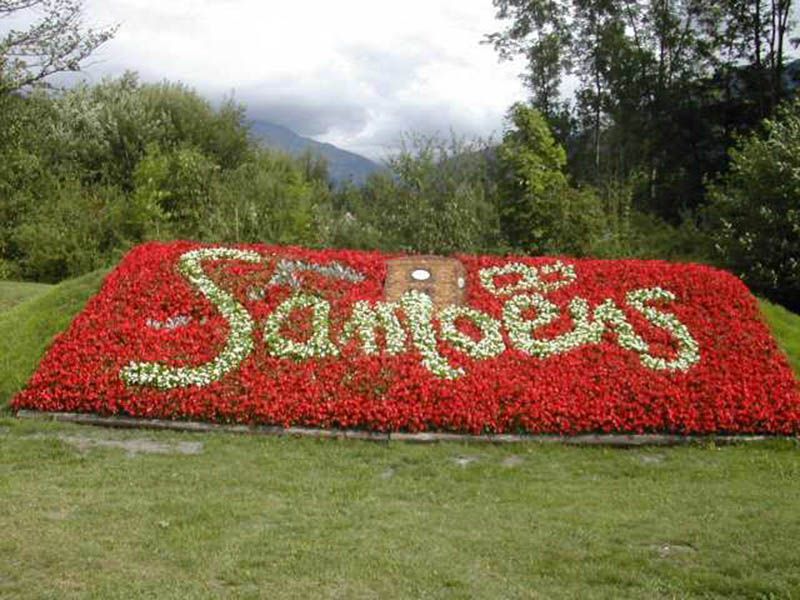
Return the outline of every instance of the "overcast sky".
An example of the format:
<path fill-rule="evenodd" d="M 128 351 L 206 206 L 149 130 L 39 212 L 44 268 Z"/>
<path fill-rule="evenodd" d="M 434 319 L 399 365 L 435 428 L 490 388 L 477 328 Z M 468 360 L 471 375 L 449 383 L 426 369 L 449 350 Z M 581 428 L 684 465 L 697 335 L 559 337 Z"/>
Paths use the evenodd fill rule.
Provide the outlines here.
<path fill-rule="evenodd" d="M 394 3 L 375 0 L 298 1 L 280 0 L 86 0 L 85 9 L 90 24 L 120 23 L 119 33 L 93 57 L 87 75 L 91 81 L 132 68 L 146 81 L 166 80 L 186 82 L 213 101 L 232 93 L 249 108 L 249 117 L 277 122 L 301 134 L 374 158 L 384 157 L 403 131 L 449 134 L 450 129 L 464 136 L 501 134 L 503 114 L 512 102 L 525 98 L 518 64 L 500 63 L 492 46 L 479 44 L 485 34 L 500 29 L 490 0 L 406 0 Z"/>

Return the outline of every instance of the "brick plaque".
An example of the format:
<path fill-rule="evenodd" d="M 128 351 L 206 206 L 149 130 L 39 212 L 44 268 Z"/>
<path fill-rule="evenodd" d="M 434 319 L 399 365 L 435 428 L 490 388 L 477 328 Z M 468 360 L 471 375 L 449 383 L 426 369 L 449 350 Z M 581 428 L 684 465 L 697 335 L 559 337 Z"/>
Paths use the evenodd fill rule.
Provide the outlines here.
<path fill-rule="evenodd" d="M 456 259 L 436 256 L 413 256 L 394 259 L 387 261 L 387 276 L 384 288 L 385 297 L 387 301 L 397 301 L 406 292 L 410 290 L 417 290 L 426 294 L 433 300 L 434 305 L 438 308 L 451 304 L 459 305 L 464 303 L 466 288 L 466 271 L 461 262 Z"/>

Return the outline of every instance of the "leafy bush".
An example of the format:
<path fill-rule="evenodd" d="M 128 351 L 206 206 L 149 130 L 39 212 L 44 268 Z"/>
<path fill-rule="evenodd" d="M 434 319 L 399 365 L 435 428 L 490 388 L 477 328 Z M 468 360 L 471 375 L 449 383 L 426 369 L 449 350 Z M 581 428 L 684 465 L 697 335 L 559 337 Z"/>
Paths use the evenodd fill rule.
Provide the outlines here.
<path fill-rule="evenodd" d="M 482 141 L 467 141 L 452 137 L 446 140 L 436 137 L 408 134 L 402 140 L 401 150 L 387 161 L 391 174 L 377 174 L 369 179 L 363 191 L 363 200 L 356 208 L 356 217 L 382 234 L 381 249 L 443 254 L 461 251 L 475 251 L 493 249 L 501 245 L 499 224 L 495 205 L 496 189 L 489 173 L 488 146 Z"/>
<path fill-rule="evenodd" d="M 133 198 L 137 204 L 143 208 L 158 221 L 168 221 L 172 234 L 180 236 L 199 238 L 209 230 L 206 223 L 211 201 L 211 191 L 219 166 L 195 147 L 184 145 L 165 151 L 153 144 L 137 166 L 134 175 L 135 188 Z"/>
<path fill-rule="evenodd" d="M 315 207 L 328 200 L 328 187 L 318 180 L 309 180 L 301 163 L 280 152 L 262 150 L 255 153 L 251 160 L 222 175 L 214 185 L 212 203 L 208 214 L 209 226 L 214 238 L 227 241 L 246 242 L 262 241 L 274 243 L 319 245 L 324 240 L 315 218 Z"/>
<path fill-rule="evenodd" d="M 181 147 L 192 147 L 223 168 L 234 168 L 245 160 L 250 150 L 242 107 L 227 101 L 217 112 L 194 91 L 182 85 L 165 82 L 158 84 L 140 84 L 135 73 L 127 73 L 118 79 L 107 79 L 94 86 L 81 84 L 61 94 L 54 100 L 55 114 L 52 135 L 53 162 L 72 165 L 85 181 L 116 185 L 129 192 L 134 186 L 134 173 L 139 162 L 152 147 L 168 153 Z"/>
<path fill-rule="evenodd" d="M 79 275 L 98 268 L 110 260 L 115 245 L 106 209 L 115 193 L 113 189 L 106 190 L 106 194 L 85 188 L 77 181 L 66 181 L 58 184 L 48 196 L 41 198 L 23 223 L 14 230 L 12 241 L 20 254 L 18 264 L 22 277 L 40 281 L 55 282 L 66 277 Z"/>
<path fill-rule="evenodd" d="M 565 173 L 566 153 L 554 138 L 548 124 L 538 111 L 517 102 L 508 113 L 508 127 L 497 150 L 498 209 L 503 232 L 513 247 L 526 253 L 587 255 L 603 234 L 606 227 L 601 201 L 593 190 L 571 188 Z"/>
<path fill-rule="evenodd" d="M 707 212 L 711 222 L 711 233 L 719 260 L 742 277 L 752 288 L 772 299 L 795 310 L 800 309 L 800 100 L 780 110 L 776 119 L 764 121 L 764 133 L 746 136 L 730 151 L 731 165 L 729 172 L 720 180 L 709 185 L 710 205 Z"/>

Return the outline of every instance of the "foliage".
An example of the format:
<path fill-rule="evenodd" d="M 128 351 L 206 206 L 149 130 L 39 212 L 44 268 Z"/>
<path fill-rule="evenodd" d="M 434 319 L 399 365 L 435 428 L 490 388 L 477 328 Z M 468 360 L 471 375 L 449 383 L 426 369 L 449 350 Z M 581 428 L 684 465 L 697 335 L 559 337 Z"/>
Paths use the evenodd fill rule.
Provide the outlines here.
<path fill-rule="evenodd" d="M 501 245 L 498 219 L 495 209 L 496 189 L 490 175 L 487 157 L 490 148 L 481 140 L 465 141 L 453 136 L 448 140 L 436 137 L 408 134 L 403 138 L 400 151 L 388 160 L 389 174 L 378 173 L 368 180 L 362 193 L 363 199 L 347 206 L 358 221 L 365 223 L 367 228 L 379 231 L 384 238 L 379 245 L 383 249 L 443 254 L 493 249 Z"/>
<path fill-rule="evenodd" d="M 133 175 L 135 187 L 131 202 L 149 212 L 155 222 L 165 221 L 173 235 L 191 238 L 202 238 L 209 233 L 206 224 L 211 203 L 211 191 L 219 166 L 197 148 L 186 145 L 163 151 L 158 146 L 152 145 L 137 165 Z"/>
<path fill-rule="evenodd" d="M 52 163 L 66 165 L 88 182 L 118 186 L 126 192 L 133 189 L 135 168 L 147 153 L 155 148 L 164 153 L 176 151 L 181 147 L 192 147 L 223 169 L 233 169 L 245 160 L 250 149 L 244 124 L 243 108 L 228 101 L 216 111 L 195 92 L 183 85 L 165 82 L 157 84 L 140 84 L 136 75 L 129 72 L 117 79 L 105 79 L 97 85 L 80 84 L 54 98 L 55 115 L 52 124 Z"/>
<path fill-rule="evenodd" d="M 0 94 L 0 266 L 0 275 L 12 275 L 18 272 L 15 262 L 19 256 L 12 239 L 15 228 L 24 220 L 38 198 L 45 197 L 53 184 L 54 177 L 41 150 L 48 147 L 48 139 L 39 125 L 51 117 L 51 105 L 37 93 L 25 99 L 16 96 Z"/>
<path fill-rule="evenodd" d="M 784 82 L 784 66 L 791 33 L 796 24 L 790 17 L 792 2 L 784 0 L 747 0 L 730 2 L 630 0 L 494 0 L 498 18 L 507 26 L 486 38 L 506 58 L 521 56 L 526 62 L 524 76 L 532 95 L 533 104 L 553 123 L 572 123 L 562 140 L 570 148 L 570 171 L 581 181 L 597 183 L 610 176 L 625 177 L 639 170 L 646 178 L 637 195 L 640 205 L 675 223 L 686 209 L 692 210 L 703 203 L 703 177 L 726 169 L 726 153 L 735 133 L 748 130 L 771 112 L 791 87 Z M 559 98 L 559 86 L 568 74 L 579 80 L 574 103 L 569 109 Z"/>
<path fill-rule="evenodd" d="M 545 120 L 537 110 L 522 104 L 516 104 L 509 110 L 509 125 L 497 150 L 498 208 L 502 230 L 511 245 L 519 251 L 537 254 L 560 254 L 587 255 L 605 227 L 602 205 L 592 189 L 575 189 L 570 187 L 564 169 L 566 165 L 566 152 L 555 140 Z"/>
<path fill-rule="evenodd" d="M 96 269 L 108 261 L 112 240 L 106 207 L 114 201 L 108 197 L 115 192 L 107 189 L 105 195 L 96 190 L 87 190 L 77 182 L 68 180 L 56 184 L 45 198 L 40 199 L 23 222 L 14 231 L 12 239 L 15 248 L 21 255 L 17 262 L 20 274 L 24 277 L 35 278 L 40 281 L 55 282 L 65 277 L 73 277 Z"/>
<path fill-rule="evenodd" d="M 22 31 L 11 27 L 0 39 L 0 95 L 43 81 L 55 73 L 79 70 L 81 64 L 100 46 L 113 37 L 118 27 L 114 26 L 100 29 L 84 28 L 82 0 L 0 0 L 0 20 L 10 19 L 27 24 Z"/>
<path fill-rule="evenodd" d="M 776 119 L 764 121 L 764 134 L 753 134 L 744 138 L 731 152 L 731 169 L 723 178 L 709 185 L 710 205 L 708 211 L 712 236 L 718 256 L 723 264 L 741 276 L 754 289 L 772 299 L 796 310 L 800 307 L 800 101 L 784 108 Z"/>
<path fill-rule="evenodd" d="M 111 263 L 133 244 L 152 239 L 188 238 L 213 241 L 278 243 L 447 254 L 455 252 L 511 252 L 616 257 L 660 257 L 708 260 L 707 243 L 695 212 L 681 211 L 678 225 L 658 217 L 639 200 L 651 186 L 649 169 L 612 171 L 590 184 L 574 185 L 589 168 L 557 142 L 546 121 L 535 109 L 519 104 L 510 109 L 507 128 L 500 144 L 408 134 L 399 152 L 388 160 L 388 170 L 372 177 L 363 187 L 329 185 L 325 163 L 310 155 L 296 159 L 257 147 L 248 137 L 243 108 L 228 100 L 216 109 L 189 88 L 174 83 L 142 84 L 133 72 L 92 85 L 82 84 L 58 93 L 0 94 L 0 276 L 54 281 Z M 606 144 L 622 133 L 621 129 L 602 129 Z"/>
<path fill-rule="evenodd" d="M 325 241 L 315 219 L 317 206 L 325 204 L 328 199 L 327 181 L 323 183 L 319 178 L 310 179 L 304 167 L 309 163 L 299 162 L 279 152 L 267 150 L 258 150 L 252 159 L 236 168 L 225 173 L 217 180 L 212 191 L 212 205 L 206 216 L 217 239 L 226 241 L 249 242 L 261 241 L 273 243 L 319 245 Z"/>
<path fill-rule="evenodd" d="M 259 240 L 315 244 L 326 242 L 323 231 L 339 217 L 324 206 L 329 200 L 324 164 L 307 157 L 296 160 L 259 150 L 248 137 L 243 108 L 227 100 L 216 110 L 192 90 L 176 83 L 140 84 L 134 73 L 107 80 L 95 85 L 81 84 L 61 93 L 36 92 L 28 96 L 0 95 L 0 271 L 0 275 L 52 281 L 86 272 L 108 263 L 133 244 L 152 238 L 188 237 L 198 239 Z"/>
<path fill-rule="evenodd" d="M 602 204 L 606 227 L 602 236 L 592 248 L 592 255 L 609 258 L 631 257 L 635 258 L 664 259 L 708 263 L 712 262 L 712 252 L 709 238 L 698 222 L 697 216 L 687 212 L 683 214 L 679 225 L 672 225 L 652 213 L 635 208 L 634 190 L 642 182 L 642 176 L 635 173 L 626 179 L 609 178 L 598 185 L 597 192 Z"/>

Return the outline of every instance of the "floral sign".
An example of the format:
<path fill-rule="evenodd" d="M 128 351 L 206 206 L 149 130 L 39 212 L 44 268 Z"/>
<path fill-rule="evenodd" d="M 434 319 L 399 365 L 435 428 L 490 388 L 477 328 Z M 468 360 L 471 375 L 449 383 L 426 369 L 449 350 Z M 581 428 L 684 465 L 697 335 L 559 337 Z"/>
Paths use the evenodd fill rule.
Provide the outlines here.
<path fill-rule="evenodd" d="M 760 319 L 755 300 L 735 276 L 708 267 L 651 261 L 614 261 L 457 255 L 466 271 L 465 303 L 436 306 L 427 294 L 412 288 L 391 302 L 383 294 L 389 256 L 377 253 L 264 246 L 209 247 L 182 242 L 139 246 L 128 255 L 66 332 L 57 338 L 25 390 L 14 399 L 13 407 L 164 418 L 381 430 L 551 433 L 660 431 L 676 433 L 745 432 L 794 433 L 800 432 L 800 393 L 792 372 Z"/>

